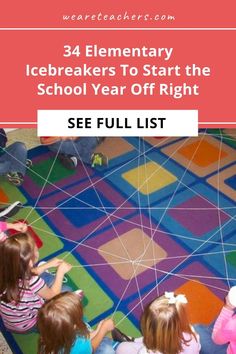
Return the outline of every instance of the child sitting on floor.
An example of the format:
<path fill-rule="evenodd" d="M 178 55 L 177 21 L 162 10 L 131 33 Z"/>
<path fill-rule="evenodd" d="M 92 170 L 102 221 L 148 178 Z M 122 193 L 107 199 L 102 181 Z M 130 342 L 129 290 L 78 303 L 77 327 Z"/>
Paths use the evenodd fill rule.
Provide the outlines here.
<path fill-rule="evenodd" d="M 78 163 L 78 159 L 87 164 L 91 164 L 92 167 L 101 166 L 108 166 L 108 158 L 101 153 L 95 153 L 94 151 L 96 148 L 105 138 L 101 137 L 41 137 L 40 141 L 43 145 L 47 145 L 52 152 L 56 153 L 60 161 L 66 168 L 71 169 L 75 169 Z"/>
<path fill-rule="evenodd" d="M 5 239 L 0 245 L 0 313 L 5 326 L 11 331 L 21 333 L 34 330 L 36 325 L 38 311 L 44 303 L 44 300 L 50 299 L 61 292 L 64 274 L 71 270 L 71 265 L 63 261 L 56 258 L 38 267 L 33 266 L 38 260 L 39 255 L 37 247 L 32 237 L 25 233 L 20 233 Z M 57 271 L 52 285 L 48 287 L 43 279 L 44 272 L 51 267 L 57 267 Z"/>
<path fill-rule="evenodd" d="M 199 337 L 190 324 L 187 315 L 186 308 L 187 298 L 183 295 L 179 295 L 175 296 L 174 293 L 170 293 L 166 292 L 165 295 L 158 298 L 149 304 L 145 309 L 141 319 L 141 329 L 143 336 L 142 338 L 138 338 L 133 341 L 125 342 L 121 343 L 116 350 L 116 354 L 198 354 L 200 351 L 201 345 L 200 347 Z"/>
<path fill-rule="evenodd" d="M 83 310 L 81 302 L 78 296 L 70 292 L 66 292 L 58 295 L 49 301 L 45 303 L 39 311 L 38 318 L 38 329 L 40 334 L 38 354 L 92 354 L 115 354 L 114 350 L 112 347 L 112 340 L 106 337 L 107 332 L 111 331 L 114 327 L 113 321 L 110 318 L 100 322 L 96 330 L 92 331 L 83 318 Z"/>
<path fill-rule="evenodd" d="M 0 129 L 0 175 L 6 176 L 9 182 L 17 186 L 19 186 L 23 183 L 25 174 L 26 172 L 26 168 L 32 166 L 32 161 L 27 158 L 27 149 L 24 143 L 20 142 L 16 142 L 6 147 L 7 139 L 4 129 Z"/>

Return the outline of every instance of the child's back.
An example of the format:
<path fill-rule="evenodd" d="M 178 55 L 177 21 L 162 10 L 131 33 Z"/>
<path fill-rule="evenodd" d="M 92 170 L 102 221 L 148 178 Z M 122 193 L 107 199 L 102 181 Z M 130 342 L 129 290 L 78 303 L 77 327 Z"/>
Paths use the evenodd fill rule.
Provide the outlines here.
<path fill-rule="evenodd" d="M 0 299 L 1 297 L 0 310 L 2 319 L 6 327 L 10 330 L 18 332 L 24 332 L 33 327 L 36 323 L 38 310 L 44 302 L 42 298 L 37 293 L 45 284 L 43 280 L 37 276 L 32 276 L 30 264 L 34 257 L 34 242 L 32 238 L 25 234 L 20 234 L 6 239 L 0 246 Z"/>
<path fill-rule="evenodd" d="M 50 299 L 59 293 L 62 289 L 63 275 L 71 269 L 71 265 L 62 260 L 55 258 L 38 267 L 33 266 L 38 260 L 39 256 L 37 247 L 32 237 L 26 233 L 20 233 L 15 235 L 11 236 L 0 243 L 0 310 L 1 316 L 6 327 L 10 330 L 16 332 L 25 332 L 33 329 L 36 325 L 38 311 L 44 303 L 44 300 Z M 46 270 L 51 267 L 57 267 L 56 275 L 52 277 L 49 284 L 44 276 Z M 22 228 L 21 223 L 18 223 L 20 228 Z"/>
<path fill-rule="evenodd" d="M 83 320 L 83 310 L 80 297 L 74 293 L 70 292 L 64 292 L 45 303 L 43 307 L 40 310 L 38 316 L 38 328 L 40 333 L 39 346 L 39 354 L 43 353 L 44 354 L 93 354 L 115 354 L 112 345 L 112 340 L 106 337 L 105 336 L 107 332 L 114 328 L 113 321 L 110 319 L 104 320 L 99 323 L 96 330 L 92 331 L 88 325 Z"/>
<path fill-rule="evenodd" d="M 200 345 L 199 336 L 194 331 L 188 320 L 185 305 L 187 301 L 184 295 L 178 295 L 176 296 L 172 293 L 165 293 L 165 295 L 155 300 L 145 308 L 141 321 L 142 338 L 135 339 L 134 342 L 124 342 L 119 345 L 116 351 L 116 354 L 161 354 L 165 353 L 172 354 L 199 354 L 201 346 Z"/>
<path fill-rule="evenodd" d="M 19 281 L 20 299 L 17 303 L 13 300 L 9 302 L 4 302 L 2 299 L 0 305 L 0 310 L 1 316 L 5 326 L 11 331 L 18 332 L 25 332 L 35 326 L 37 321 L 37 317 L 38 311 L 43 305 L 44 301 L 37 293 L 45 284 L 43 280 L 37 276 L 32 276 L 24 286 L 22 281 Z"/>

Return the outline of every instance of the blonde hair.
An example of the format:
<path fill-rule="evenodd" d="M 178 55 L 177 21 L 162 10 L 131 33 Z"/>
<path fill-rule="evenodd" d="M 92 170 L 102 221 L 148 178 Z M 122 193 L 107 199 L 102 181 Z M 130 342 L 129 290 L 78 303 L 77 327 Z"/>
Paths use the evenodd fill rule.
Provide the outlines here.
<path fill-rule="evenodd" d="M 65 292 L 56 296 L 44 304 L 38 313 L 38 329 L 40 334 L 38 350 L 38 353 L 49 354 L 58 354 L 60 351 L 64 354 L 69 354 L 72 346 L 76 339 L 77 335 L 87 338 L 89 337 L 89 332 L 86 325 L 83 321 L 83 308 L 79 296 L 73 293 Z"/>
<path fill-rule="evenodd" d="M 141 329 L 144 339 L 144 343 L 147 349 L 160 352 L 164 354 L 179 354 L 183 349 L 183 344 L 187 346 L 191 339 L 187 340 L 184 338 L 183 333 L 188 333 L 196 339 L 196 335 L 193 331 L 189 322 L 185 304 L 178 301 L 174 303 L 170 303 L 170 301 L 167 297 L 163 296 L 156 299 L 146 307 L 141 319 Z"/>
<path fill-rule="evenodd" d="M 8 303 L 14 301 L 17 303 L 20 301 L 22 289 L 28 288 L 28 282 L 32 275 L 31 270 L 30 261 L 34 262 L 34 257 L 35 243 L 32 237 L 27 233 L 18 233 L 8 238 L 0 244 L 0 295 L 1 301 Z M 22 283 L 20 286 L 20 280 Z"/>

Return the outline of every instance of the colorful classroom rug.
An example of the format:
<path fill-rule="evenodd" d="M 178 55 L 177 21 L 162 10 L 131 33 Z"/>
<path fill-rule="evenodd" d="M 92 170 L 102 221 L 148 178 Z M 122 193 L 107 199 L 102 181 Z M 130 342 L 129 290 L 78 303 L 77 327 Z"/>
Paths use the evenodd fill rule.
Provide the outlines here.
<path fill-rule="evenodd" d="M 96 325 L 103 318 L 112 317 L 120 329 L 133 336 L 139 335 L 139 319 L 145 304 L 166 291 L 173 291 L 185 294 L 189 301 L 190 315 L 193 323 L 211 323 L 217 315 L 230 286 L 236 283 L 236 130 L 201 131 L 198 138 L 108 138 L 98 149 L 109 156 L 109 167 L 93 169 L 80 163 L 76 171 L 66 170 L 45 147 L 41 146 L 31 150 L 29 154 L 33 161 L 33 167 L 27 174 L 24 184 L 19 188 L 12 186 L 2 179 L 0 186 L 0 201 L 5 204 L 19 199 L 24 205 L 16 219 L 26 219 L 37 239 L 41 258 L 45 260 L 54 257 L 62 257 L 74 266 L 67 276 L 69 285 L 74 289 L 81 288 L 85 291 L 84 303 L 86 316 L 92 325 Z M 36 354 L 37 334 L 13 335 L 2 328 L 3 333 L 14 353 Z"/>

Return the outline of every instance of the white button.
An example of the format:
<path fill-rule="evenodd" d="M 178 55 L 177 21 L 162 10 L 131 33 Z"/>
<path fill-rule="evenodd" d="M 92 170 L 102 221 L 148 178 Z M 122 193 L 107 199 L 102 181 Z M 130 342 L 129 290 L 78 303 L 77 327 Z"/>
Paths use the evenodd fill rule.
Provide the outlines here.
<path fill-rule="evenodd" d="M 198 110 L 38 110 L 38 136 L 104 136 L 102 137 L 111 136 L 163 136 L 198 136 Z"/>

